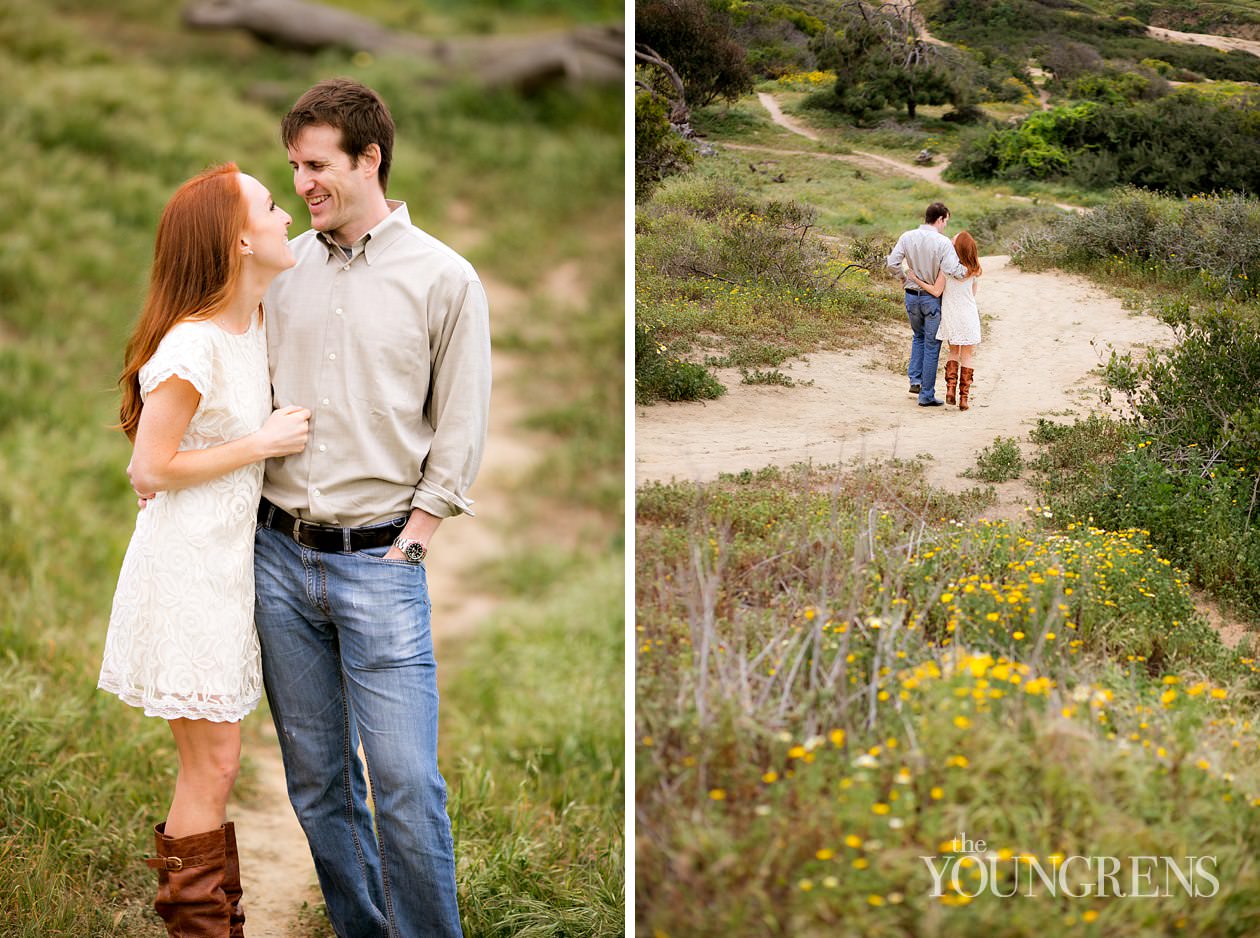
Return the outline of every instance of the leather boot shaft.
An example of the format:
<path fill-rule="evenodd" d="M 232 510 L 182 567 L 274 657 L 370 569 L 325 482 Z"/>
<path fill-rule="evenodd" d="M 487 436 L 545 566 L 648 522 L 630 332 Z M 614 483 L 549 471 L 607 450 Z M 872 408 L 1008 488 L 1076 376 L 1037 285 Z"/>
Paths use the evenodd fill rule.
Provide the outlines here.
<path fill-rule="evenodd" d="M 974 373 L 974 368 L 960 368 L 959 393 L 958 405 L 960 410 L 967 410 L 970 406 L 970 393 L 972 385 Z"/>
<path fill-rule="evenodd" d="M 224 828 L 178 838 L 167 837 L 164 823 L 155 826 L 156 857 L 146 859 L 146 863 L 158 871 L 158 892 L 154 904 L 155 911 L 165 922 L 169 938 L 230 938 L 230 905 L 223 889 L 226 860 L 226 840 Z"/>
<path fill-rule="evenodd" d="M 946 404 L 953 405 L 957 403 L 956 396 L 959 377 L 959 362 L 956 360 L 951 360 L 946 363 L 945 369 L 946 387 Z"/>
<path fill-rule="evenodd" d="M 241 903 L 243 893 L 234 823 L 228 822 L 224 825 L 225 843 L 225 869 L 223 883 L 223 889 L 230 908 L 230 938 L 245 938 L 244 926 L 245 916 Z"/>

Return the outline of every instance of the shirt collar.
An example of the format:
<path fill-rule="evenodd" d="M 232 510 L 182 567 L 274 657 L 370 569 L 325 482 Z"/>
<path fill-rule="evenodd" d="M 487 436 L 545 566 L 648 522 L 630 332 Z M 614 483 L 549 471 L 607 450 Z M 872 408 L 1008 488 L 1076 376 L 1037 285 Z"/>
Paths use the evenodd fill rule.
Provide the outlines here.
<path fill-rule="evenodd" d="M 411 226 L 408 209 L 405 202 L 396 200 L 386 200 L 390 212 L 381 222 L 362 236 L 352 247 L 355 258 L 362 253 L 366 262 L 371 266 L 381 253 Z M 328 252 L 328 259 L 343 263 L 345 259 L 341 248 L 324 232 L 317 232 L 316 236 L 325 246 Z"/>

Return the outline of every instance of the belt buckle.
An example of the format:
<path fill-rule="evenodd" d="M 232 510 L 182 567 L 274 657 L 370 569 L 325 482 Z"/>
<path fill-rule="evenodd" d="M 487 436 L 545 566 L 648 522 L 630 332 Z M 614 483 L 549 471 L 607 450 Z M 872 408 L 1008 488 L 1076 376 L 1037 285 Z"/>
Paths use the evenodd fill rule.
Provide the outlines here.
<path fill-rule="evenodd" d="M 295 542 L 302 546 L 310 546 L 303 543 L 301 535 L 301 527 L 303 523 L 301 519 L 295 518 L 292 532 L 292 536 Z"/>

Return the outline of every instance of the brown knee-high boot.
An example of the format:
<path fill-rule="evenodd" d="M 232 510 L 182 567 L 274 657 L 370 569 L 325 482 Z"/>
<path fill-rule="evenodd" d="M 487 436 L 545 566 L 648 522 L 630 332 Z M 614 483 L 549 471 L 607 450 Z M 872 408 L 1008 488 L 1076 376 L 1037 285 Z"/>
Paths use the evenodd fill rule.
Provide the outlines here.
<path fill-rule="evenodd" d="M 959 362 L 956 360 L 948 360 L 945 366 L 946 390 L 946 403 L 953 406 L 956 402 L 956 396 L 959 374 Z"/>
<path fill-rule="evenodd" d="M 157 914 L 164 920 L 170 938 L 230 938 L 230 907 L 223 888 L 226 858 L 226 845 L 224 828 L 178 838 L 167 837 L 164 823 L 155 826 L 156 857 L 145 859 L 148 865 L 158 870 L 158 891 L 154 906 Z"/>
<path fill-rule="evenodd" d="M 969 397 L 974 374 L 974 368 L 963 368 L 960 369 L 959 390 L 959 396 L 958 405 L 960 410 L 964 411 L 970 408 Z"/>
<path fill-rule="evenodd" d="M 245 915 L 240 902 L 243 895 L 237 846 L 234 825 L 231 821 L 224 824 L 225 842 L 225 869 L 223 881 L 223 889 L 230 908 L 230 938 L 245 938 L 244 927 Z"/>

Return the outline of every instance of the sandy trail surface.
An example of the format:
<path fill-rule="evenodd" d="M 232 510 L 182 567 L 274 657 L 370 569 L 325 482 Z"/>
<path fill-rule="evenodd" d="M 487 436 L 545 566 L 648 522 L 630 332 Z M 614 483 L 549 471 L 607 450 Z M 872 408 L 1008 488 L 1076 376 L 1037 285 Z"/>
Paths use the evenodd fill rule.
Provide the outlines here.
<path fill-rule="evenodd" d="M 1242 51 L 1260 57 L 1260 41 L 1220 35 L 1182 32 L 1148 25 L 1147 34 L 1154 38 L 1171 42 L 1201 45 L 1223 51 Z"/>
<path fill-rule="evenodd" d="M 941 176 L 948 164 L 922 166 L 905 163 L 882 155 L 854 149 L 851 155 L 823 154 L 818 155 L 847 162 L 853 162 L 871 168 L 904 175 L 911 175 L 945 188 L 953 188 L 952 184 L 943 181 Z M 799 135 L 820 143 L 823 139 L 817 132 L 800 121 L 784 113 L 772 93 L 757 92 L 758 100 L 767 111 L 775 123 Z M 765 149 L 746 145 L 722 144 L 735 149 Z M 794 153 L 797 151 L 776 151 L 784 153 Z"/>
<path fill-rule="evenodd" d="M 718 372 L 729 391 L 715 402 L 636 406 L 635 441 L 636 485 L 651 480 L 712 480 L 720 473 L 800 463 L 832 464 L 860 459 L 929 455 L 928 482 L 956 492 L 978 484 L 958 474 L 974 466 L 977 453 L 999 436 L 1018 438 L 1028 454 L 1027 432 L 1041 415 L 1068 421 L 1098 406 L 1099 368 L 1112 349 L 1121 352 L 1169 343 L 1172 330 L 1153 317 L 1124 309 L 1119 300 L 1084 279 L 1057 272 L 1028 273 L 1009 264 L 1007 256 L 985 256 L 977 299 L 983 319 L 983 341 L 975 353 L 972 409 L 963 412 L 952 406 L 922 408 L 909 392 L 903 365 L 909 356 L 909 324 L 890 328 L 894 351 L 878 348 L 815 352 L 780 369 L 803 387 L 742 385 L 737 369 Z M 1000 504 L 990 516 L 1021 517 L 1030 496 L 1023 482 L 998 485 Z M 943 353 L 937 379 L 937 397 L 945 399 Z"/>

